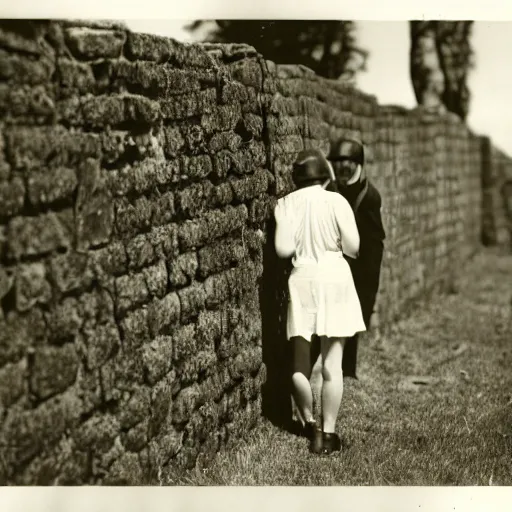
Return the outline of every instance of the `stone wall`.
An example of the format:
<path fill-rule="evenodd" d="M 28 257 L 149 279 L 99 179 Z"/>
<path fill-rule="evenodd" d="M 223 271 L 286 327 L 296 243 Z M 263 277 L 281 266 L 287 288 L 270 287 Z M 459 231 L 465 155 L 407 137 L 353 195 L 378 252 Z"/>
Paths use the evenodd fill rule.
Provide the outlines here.
<path fill-rule="evenodd" d="M 30 21 L 3 21 L 0 30 L 0 482 L 22 484 L 136 484 L 172 481 L 173 470 L 205 464 L 220 448 L 249 430 L 263 413 L 285 412 L 290 403 L 286 390 L 286 344 L 284 339 L 287 263 L 275 258 L 271 210 L 277 197 L 291 190 L 290 165 L 302 147 L 329 148 L 329 140 L 340 134 L 360 135 L 368 147 L 368 173 L 382 192 L 384 221 L 388 234 L 376 322 L 385 326 L 406 310 L 411 301 L 434 289 L 451 289 L 456 271 L 481 242 L 482 151 L 480 139 L 455 119 L 379 106 L 373 98 L 342 84 L 322 79 L 300 66 L 276 66 L 245 45 L 186 45 L 161 37 L 130 33 L 122 24 Z"/>
<path fill-rule="evenodd" d="M 482 240 L 485 245 L 496 245 L 512 247 L 512 162 L 508 156 L 493 146 L 491 140 L 487 137 L 481 137 L 482 176 L 482 203 L 483 207 L 482 228 Z"/>
<path fill-rule="evenodd" d="M 0 188 L 1 275 L 0 379 L 2 459 L 0 480 L 19 483 L 138 483 L 150 480 L 169 465 L 188 466 L 216 452 L 220 444 L 248 429 L 260 415 L 260 387 L 265 378 L 257 284 L 262 271 L 262 241 L 258 234 L 269 211 L 269 176 L 262 136 L 263 121 L 257 93 L 262 73 L 255 52 L 209 52 L 165 39 L 129 33 L 117 25 L 89 28 L 71 23 L 4 23 L 0 33 L 2 56 L 0 99 L 2 111 L 2 169 Z"/>

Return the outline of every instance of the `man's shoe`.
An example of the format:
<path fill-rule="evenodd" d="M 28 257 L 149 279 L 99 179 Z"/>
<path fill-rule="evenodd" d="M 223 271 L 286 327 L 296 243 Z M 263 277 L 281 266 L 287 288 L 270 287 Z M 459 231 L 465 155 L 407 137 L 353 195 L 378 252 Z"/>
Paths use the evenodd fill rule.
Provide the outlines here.
<path fill-rule="evenodd" d="M 322 439 L 322 448 L 321 453 L 324 455 L 329 455 L 334 452 L 341 451 L 341 440 L 339 436 L 335 433 L 327 433 L 323 432 Z"/>

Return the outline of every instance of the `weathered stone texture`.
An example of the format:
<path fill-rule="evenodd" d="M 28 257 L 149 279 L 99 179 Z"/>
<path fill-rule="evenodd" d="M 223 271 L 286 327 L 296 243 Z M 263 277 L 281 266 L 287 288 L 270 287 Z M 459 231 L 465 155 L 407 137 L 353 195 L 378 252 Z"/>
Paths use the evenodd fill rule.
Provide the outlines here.
<path fill-rule="evenodd" d="M 482 230 L 485 243 L 505 243 L 512 232 L 506 184 L 512 182 L 510 159 L 451 117 L 376 105 L 376 100 L 343 83 L 321 79 L 301 66 L 275 66 L 245 45 L 187 45 L 162 37 L 131 33 L 118 23 L 82 21 L 4 21 L 0 26 L 0 359 L 0 436 L 9 446 L 0 465 L 1 484 L 152 484 L 167 470 L 206 465 L 220 448 L 255 425 L 261 413 L 261 389 L 270 370 L 262 362 L 264 345 L 285 342 L 286 274 L 273 249 L 272 212 L 276 199 L 292 190 L 291 167 L 299 151 L 313 146 L 327 152 L 333 138 L 343 135 L 360 137 L 368 146 L 366 171 L 382 193 L 382 210 L 387 236 L 375 324 L 384 327 L 406 311 L 411 301 L 438 288 L 449 290 L 463 262 L 479 244 Z"/>

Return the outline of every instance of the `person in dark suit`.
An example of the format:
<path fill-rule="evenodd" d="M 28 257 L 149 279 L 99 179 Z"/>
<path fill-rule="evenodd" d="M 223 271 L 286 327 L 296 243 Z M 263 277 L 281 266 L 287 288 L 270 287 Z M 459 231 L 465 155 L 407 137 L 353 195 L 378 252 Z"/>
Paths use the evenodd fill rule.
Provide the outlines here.
<path fill-rule="evenodd" d="M 336 178 L 337 191 L 346 198 L 354 211 L 356 222 L 360 236 L 359 256 L 355 259 L 347 257 L 351 268 L 364 319 L 367 329 L 369 328 L 379 286 L 381 266 L 383 256 L 385 235 L 381 214 L 381 195 L 375 186 L 369 181 L 364 170 L 365 160 L 364 146 L 359 140 L 345 138 L 337 141 L 332 145 L 328 157 L 329 161 L 333 167 Z M 344 376 L 357 379 L 356 369 L 357 365 L 358 335 L 357 334 L 347 341 L 343 357 L 342 367 Z"/>

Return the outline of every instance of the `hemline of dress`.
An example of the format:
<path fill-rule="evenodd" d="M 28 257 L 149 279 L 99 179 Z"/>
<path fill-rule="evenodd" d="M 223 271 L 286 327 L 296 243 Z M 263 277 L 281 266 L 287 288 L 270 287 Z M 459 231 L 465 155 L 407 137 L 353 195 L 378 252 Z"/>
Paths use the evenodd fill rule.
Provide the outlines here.
<path fill-rule="evenodd" d="M 303 334 L 295 334 L 291 336 L 287 336 L 287 337 L 288 342 L 291 338 L 297 337 L 301 337 L 305 339 L 307 341 L 311 343 L 313 335 L 314 336 L 320 337 L 335 338 L 351 338 L 357 334 L 359 333 L 366 332 L 367 328 L 362 330 L 357 330 L 353 332 L 351 333 L 353 334 L 333 335 L 321 334 L 313 333 L 308 336 L 304 336 Z"/>

